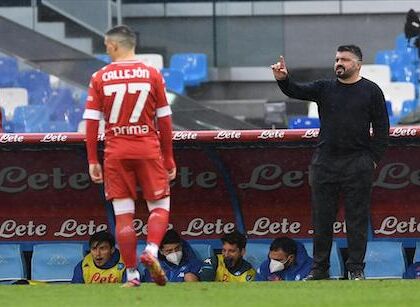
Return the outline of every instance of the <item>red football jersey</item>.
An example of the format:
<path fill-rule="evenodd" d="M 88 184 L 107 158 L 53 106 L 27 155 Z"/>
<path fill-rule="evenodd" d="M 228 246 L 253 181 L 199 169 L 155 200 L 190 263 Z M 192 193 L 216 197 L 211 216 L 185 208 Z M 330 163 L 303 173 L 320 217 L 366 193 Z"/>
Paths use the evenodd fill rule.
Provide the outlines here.
<path fill-rule="evenodd" d="M 160 155 L 160 145 L 155 122 L 155 118 L 171 115 L 171 111 L 166 98 L 163 78 L 159 71 L 140 62 L 134 61 L 128 61 L 114 62 L 110 64 L 93 74 L 90 82 L 85 112 L 82 118 L 96 120 L 105 119 L 105 157 L 123 159 L 157 159 Z"/>

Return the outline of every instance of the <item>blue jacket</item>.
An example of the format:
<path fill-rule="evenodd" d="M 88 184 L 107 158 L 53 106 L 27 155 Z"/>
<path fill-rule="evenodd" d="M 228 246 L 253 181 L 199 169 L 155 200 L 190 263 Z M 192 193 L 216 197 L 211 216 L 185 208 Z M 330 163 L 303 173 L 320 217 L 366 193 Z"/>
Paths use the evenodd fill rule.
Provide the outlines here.
<path fill-rule="evenodd" d="M 266 260 L 261 264 L 257 271 L 256 281 L 269 281 L 284 280 L 288 281 L 301 280 L 305 278 L 309 273 L 311 269 L 312 265 L 312 258 L 308 256 L 306 249 L 304 248 L 303 244 L 297 242 L 297 253 L 296 257 L 295 262 L 292 266 L 286 268 L 282 271 L 271 273 L 269 269 L 270 259 L 268 255 Z"/>
<path fill-rule="evenodd" d="M 116 247 L 115 250 L 111 257 L 109 261 L 105 263 L 102 267 L 98 267 L 98 269 L 100 269 L 105 270 L 110 269 L 117 265 L 121 265 L 121 263 L 119 263 L 120 257 L 120 253 L 119 251 Z M 76 265 L 71 283 L 85 283 L 84 277 L 83 274 L 83 270 L 82 266 L 83 260 Z M 123 267 L 124 271 L 122 278 L 122 283 L 126 282 L 126 274 L 125 267 Z"/>
<path fill-rule="evenodd" d="M 403 276 L 404 279 L 420 279 L 420 262 L 416 262 L 409 266 Z"/>
<path fill-rule="evenodd" d="M 164 270 L 169 282 L 184 282 L 184 277 L 186 273 L 191 273 L 195 275 L 199 278 L 199 272 L 202 266 L 202 262 L 196 256 L 191 247 L 187 242 L 183 240 L 182 245 L 183 256 L 179 265 L 176 265 L 167 261 L 163 255 L 159 254 L 159 261 L 163 270 Z M 150 282 L 152 281 L 149 270 L 145 269 L 144 274 L 144 282 Z"/>

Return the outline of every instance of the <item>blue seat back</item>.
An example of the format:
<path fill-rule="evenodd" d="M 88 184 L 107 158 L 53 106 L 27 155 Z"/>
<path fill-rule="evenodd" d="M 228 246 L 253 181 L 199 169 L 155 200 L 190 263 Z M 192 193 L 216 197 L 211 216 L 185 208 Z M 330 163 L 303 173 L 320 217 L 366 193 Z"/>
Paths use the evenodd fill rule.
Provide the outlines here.
<path fill-rule="evenodd" d="M 46 104 L 50 112 L 50 119 L 59 121 L 64 120 L 68 118 L 70 113 L 76 105 L 76 103 L 73 97 L 71 90 L 67 88 L 59 88 L 52 91 L 49 96 Z"/>
<path fill-rule="evenodd" d="M 413 263 L 418 262 L 420 262 L 420 241 L 417 241 L 416 244 L 415 252 L 414 254 Z"/>
<path fill-rule="evenodd" d="M 244 259 L 248 261 L 256 270 L 260 267 L 261 263 L 267 259 L 269 251 L 270 245 L 271 244 L 265 243 L 247 243 L 246 248 L 246 253 L 244 257 Z"/>
<path fill-rule="evenodd" d="M 318 128 L 320 127 L 320 123 L 319 118 L 312 118 L 303 116 L 301 117 L 289 117 L 288 124 L 289 129 L 301 129 Z"/>
<path fill-rule="evenodd" d="M 144 250 L 146 246 L 146 244 L 144 243 L 138 243 L 137 246 L 136 250 L 137 256 L 137 258 L 138 260 Z M 145 267 L 143 265 L 139 260 L 138 264 L 139 263 L 137 268 L 140 273 L 141 276 L 144 276 Z"/>
<path fill-rule="evenodd" d="M 405 102 L 404 100 L 402 107 L 400 115 L 402 117 L 406 116 L 412 112 L 413 112 L 416 110 L 417 104 L 417 100 L 406 100 Z"/>
<path fill-rule="evenodd" d="M 200 277 L 200 281 L 212 281 L 214 280 L 214 276 L 213 267 L 211 262 L 216 261 L 217 261 L 217 258 L 214 252 L 212 245 L 208 244 L 200 243 L 191 243 L 190 241 L 190 245 L 192 249 L 196 255 L 203 263 L 201 269 L 199 273 Z M 206 259 L 210 259 L 211 260 L 206 260 Z"/>
<path fill-rule="evenodd" d="M 112 61 L 109 55 L 107 54 L 96 54 L 95 56 L 98 60 L 102 61 L 107 64 L 112 62 Z"/>
<path fill-rule="evenodd" d="M 406 269 L 406 263 L 405 252 L 401 242 L 377 241 L 369 241 L 367 244 L 367 249 L 365 257 L 365 262 L 366 264 L 364 272 L 367 279 L 378 279 L 401 278 Z"/>
<path fill-rule="evenodd" d="M 46 132 L 48 124 L 49 118 L 49 111 L 47 107 L 43 105 L 30 105 L 26 106 L 20 106 L 15 109 L 14 115 L 12 120 L 13 124 L 14 132 L 24 132 L 28 133 L 39 132 Z"/>
<path fill-rule="evenodd" d="M 31 264 L 32 268 L 32 280 L 49 281 L 71 281 L 75 267 L 83 258 L 83 244 L 69 243 L 59 243 L 46 244 L 34 245 Z"/>
<path fill-rule="evenodd" d="M 339 249 L 335 241 L 333 241 L 331 249 L 330 260 L 330 268 L 329 270 L 330 278 L 335 279 L 339 279 L 344 277 L 344 266 L 341 254 Z M 310 257 L 313 257 L 313 243 L 311 242 L 307 242 L 303 244 L 307 252 Z"/>
<path fill-rule="evenodd" d="M 393 116 L 392 103 L 391 101 L 387 100 L 386 102 L 385 100 L 387 112 L 389 117 L 392 116 Z"/>
<path fill-rule="evenodd" d="M 66 121 L 51 121 L 47 123 L 47 128 L 46 126 L 47 131 L 44 132 L 53 132 L 51 133 L 57 132 L 55 133 L 64 132 L 71 132 L 75 131 L 73 127 Z"/>
<path fill-rule="evenodd" d="M 26 269 L 24 260 L 20 245 L 18 244 L 0 244 L 0 281 L 26 279 Z"/>
<path fill-rule="evenodd" d="M 185 85 L 190 86 L 196 86 L 203 82 L 207 80 L 208 75 L 207 60 L 207 55 L 199 53 L 179 53 L 172 56 L 170 62 L 170 68 L 176 70 L 181 71 L 184 75 Z"/>
<path fill-rule="evenodd" d="M 18 80 L 18 84 L 19 86 L 27 89 L 29 98 L 29 104 L 42 104 L 46 103 L 51 90 L 49 78 L 49 75 L 41 71 L 37 70 L 27 70 L 19 73 Z"/>
<path fill-rule="evenodd" d="M 174 69 L 166 68 L 161 70 L 161 72 L 166 84 L 166 88 L 170 90 L 179 94 L 183 95 L 185 92 L 184 74 L 180 71 Z"/>
<path fill-rule="evenodd" d="M 394 50 L 381 50 L 377 52 L 375 56 L 375 64 L 379 64 L 388 65 L 390 66 L 395 62 L 399 60 L 399 56 L 397 52 Z"/>
<path fill-rule="evenodd" d="M 11 87 L 15 86 L 18 74 L 19 73 L 18 68 L 18 64 L 16 59 L 12 57 L 0 57 L 0 87 Z"/>

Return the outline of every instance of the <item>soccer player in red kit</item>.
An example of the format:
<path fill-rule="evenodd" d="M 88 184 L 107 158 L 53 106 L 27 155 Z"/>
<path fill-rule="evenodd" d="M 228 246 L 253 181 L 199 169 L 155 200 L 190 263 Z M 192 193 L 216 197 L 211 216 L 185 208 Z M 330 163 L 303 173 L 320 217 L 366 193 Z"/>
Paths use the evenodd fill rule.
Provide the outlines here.
<path fill-rule="evenodd" d="M 176 166 L 173 158 L 171 110 L 166 99 L 163 79 L 159 71 L 136 60 L 135 55 L 136 35 L 129 27 L 122 25 L 113 28 L 106 33 L 105 38 L 106 49 L 113 62 L 93 74 L 89 86 L 86 108 L 83 117 L 86 121 L 86 138 L 90 177 L 95 184 L 104 182 L 106 198 L 112 201 L 116 219 L 116 237 L 122 257 L 127 267 L 127 287 L 140 286 L 140 277 L 137 269 L 137 260 L 136 249 L 137 241 L 133 223 L 137 184 L 141 188 L 149 210 L 147 245 L 139 260 L 150 270 L 153 280 L 159 285 L 166 285 L 166 277 L 157 260 L 158 251 L 161 241 L 167 230 L 170 204 L 169 189 L 169 181 L 176 177 Z M 104 174 L 97 158 L 97 138 L 99 122 L 103 117 L 105 121 L 105 137 Z"/>

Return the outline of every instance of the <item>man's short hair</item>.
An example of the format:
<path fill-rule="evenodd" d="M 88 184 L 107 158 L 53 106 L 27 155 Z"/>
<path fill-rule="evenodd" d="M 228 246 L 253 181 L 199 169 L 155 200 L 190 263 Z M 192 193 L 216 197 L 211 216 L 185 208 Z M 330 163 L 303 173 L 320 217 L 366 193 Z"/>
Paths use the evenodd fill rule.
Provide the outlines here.
<path fill-rule="evenodd" d="M 108 242 L 111 248 L 113 248 L 115 245 L 115 240 L 114 236 L 110 233 L 106 231 L 99 231 L 101 232 L 97 232 L 90 237 L 89 242 L 89 248 L 93 248 L 98 245 L 104 242 Z"/>
<path fill-rule="evenodd" d="M 234 230 L 233 232 L 226 234 L 221 238 L 222 243 L 236 244 L 240 250 L 244 249 L 246 245 L 247 241 L 247 240 L 244 234 L 243 234 L 237 230 Z"/>
<path fill-rule="evenodd" d="M 164 244 L 174 244 L 181 243 L 181 239 L 179 235 L 174 229 L 170 229 L 169 231 L 168 229 L 163 238 L 160 247 L 162 248 Z"/>
<path fill-rule="evenodd" d="M 297 246 L 296 242 L 292 239 L 287 237 L 281 237 L 274 240 L 273 240 L 270 246 L 270 251 L 277 251 L 281 249 L 286 253 L 289 255 L 296 255 L 297 251 Z"/>
<path fill-rule="evenodd" d="M 130 49 L 135 48 L 137 39 L 134 30 L 129 27 L 125 25 L 119 25 L 109 30 L 104 34 L 108 37 L 109 37 L 117 42 L 122 46 L 128 49 Z"/>
<path fill-rule="evenodd" d="M 349 52 L 353 54 L 357 57 L 359 61 L 362 61 L 363 58 L 362 53 L 360 47 L 359 47 L 355 45 L 342 45 L 337 48 L 338 53 L 339 52 Z"/>

